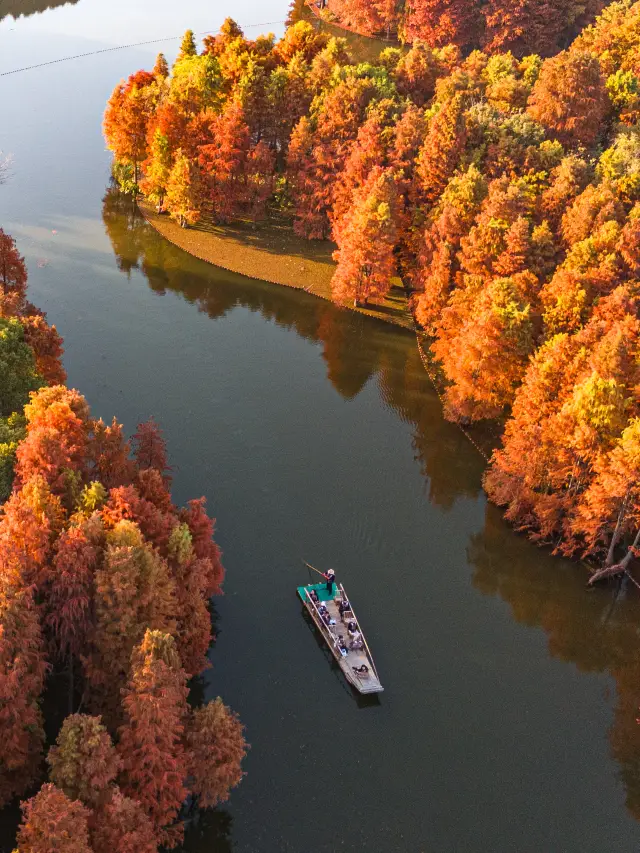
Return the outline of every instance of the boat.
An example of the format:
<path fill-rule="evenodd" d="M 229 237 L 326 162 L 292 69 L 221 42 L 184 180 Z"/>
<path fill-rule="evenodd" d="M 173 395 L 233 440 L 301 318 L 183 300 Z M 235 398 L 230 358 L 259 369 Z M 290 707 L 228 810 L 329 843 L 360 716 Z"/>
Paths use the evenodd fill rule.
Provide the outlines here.
<path fill-rule="evenodd" d="M 327 584 L 325 582 L 297 587 L 297 593 L 349 683 L 361 694 L 381 693 L 383 689 L 375 664 L 360 624 L 356 617 L 352 604 L 346 593 L 342 584 L 333 583 L 333 595 L 327 588 Z M 359 640 L 354 644 L 349 640 L 348 622 L 356 622 L 360 635 Z M 325 622 L 320 610 L 322 604 L 328 612 L 329 624 Z M 349 606 L 341 615 L 339 605 L 346 602 Z M 317 596 L 317 603 L 312 592 Z M 352 645 L 359 646 L 352 649 Z"/>

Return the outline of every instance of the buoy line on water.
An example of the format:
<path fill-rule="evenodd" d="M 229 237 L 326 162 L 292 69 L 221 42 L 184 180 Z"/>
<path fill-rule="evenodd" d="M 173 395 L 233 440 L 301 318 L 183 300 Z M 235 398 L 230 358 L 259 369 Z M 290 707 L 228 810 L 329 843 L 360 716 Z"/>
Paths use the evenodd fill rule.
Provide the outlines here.
<path fill-rule="evenodd" d="M 161 38 L 123 45 L 114 46 L 71 56 L 64 57 L 8 71 L 0 72 L 0 77 L 8 76 L 22 72 L 85 57 L 94 56 L 100 54 L 172 40 L 176 40 L 182 38 L 183 34 Z M 241 25 L 244 29 L 282 24 L 287 22 L 284 20 Z M 196 33 L 193 35 L 205 35 L 215 33 L 217 30 L 209 30 Z"/>

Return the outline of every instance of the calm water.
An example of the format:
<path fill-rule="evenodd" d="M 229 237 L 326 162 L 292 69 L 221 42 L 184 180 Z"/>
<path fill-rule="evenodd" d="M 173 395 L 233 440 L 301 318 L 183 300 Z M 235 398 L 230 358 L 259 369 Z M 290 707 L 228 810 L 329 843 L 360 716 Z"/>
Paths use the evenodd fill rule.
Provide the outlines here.
<path fill-rule="evenodd" d="M 410 334 L 337 310 L 306 295 L 227 274 L 190 258 L 151 232 L 121 199 L 107 192 L 110 161 L 99 132 L 103 104 L 117 79 L 153 61 L 154 46 L 105 54 L 0 78 L 0 149 L 14 154 L 12 179 L 0 192 L 0 224 L 16 237 L 29 265 L 32 300 L 46 309 L 65 337 L 68 380 L 87 395 L 97 415 L 120 417 L 129 432 L 152 413 L 163 424 L 174 464 L 176 501 L 205 493 L 216 516 L 228 574 L 225 596 L 217 602 L 219 637 L 204 688 L 208 697 L 220 694 L 242 715 L 252 747 L 245 780 L 225 809 L 207 816 L 188 833 L 188 852 L 328 853 L 336 851 L 432 853 L 636 852 L 640 842 L 640 774 L 638 601 L 625 591 L 584 591 L 584 575 L 573 565 L 551 559 L 512 533 L 480 492 L 481 459 L 456 428 L 443 422 Z M 30 17 L 0 21 L 0 72 L 67 55 L 195 30 L 214 30 L 228 13 L 244 24 L 284 19 L 283 0 L 167 4 L 118 0 L 81 0 Z M 333 565 L 356 601 L 387 689 L 379 703 L 359 704 L 326 660 L 295 599 L 295 586 L 308 578 L 301 558 L 321 566 Z M 161 45 L 172 56 L 176 40 Z"/>

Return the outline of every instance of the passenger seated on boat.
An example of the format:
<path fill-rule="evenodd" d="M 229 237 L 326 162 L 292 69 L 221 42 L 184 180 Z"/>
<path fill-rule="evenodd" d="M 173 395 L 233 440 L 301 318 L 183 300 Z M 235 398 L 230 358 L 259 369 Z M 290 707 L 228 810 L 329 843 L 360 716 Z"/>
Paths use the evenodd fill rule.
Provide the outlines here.
<path fill-rule="evenodd" d="M 341 599 L 338 605 L 339 612 L 342 617 L 345 611 L 350 609 L 350 605 L 347 599 Z"/>
<path fill-rule="evenodd" d="M 354 620 L 351 620 L 348 624 L 348 630 L 351 637 L 358 631 L 357 624 Z"/>
<path fill-rule="evenodd" d="M 319 601 L 318 595 L 316 591 L 317 590 L 312 589 L 309 594 L 311 599 L 317 604 Z"/>
<path fill-rule="evenodd" d="M 362 634 L 357 630 L 353 635 L 350 642 L 350 648 L 353 650 L 358 650 L 363 648 L 363 641 Z"/>
<path fill-rule="evenodd" d="M 341 634 L 338 638 L 338 646 L 341 653 L 343 657 L 347 656 L 348 652 L 348 649 L 344 641 L 344 639 L 342 635 Z"/>
<path fill-rule="evenodd" d="M 361 676 L 363 676 L 367 675 L 369 671 L 367 665 L 363 664 L 359 667 L 352 667 L 353 671 L 357 674 Z"/>

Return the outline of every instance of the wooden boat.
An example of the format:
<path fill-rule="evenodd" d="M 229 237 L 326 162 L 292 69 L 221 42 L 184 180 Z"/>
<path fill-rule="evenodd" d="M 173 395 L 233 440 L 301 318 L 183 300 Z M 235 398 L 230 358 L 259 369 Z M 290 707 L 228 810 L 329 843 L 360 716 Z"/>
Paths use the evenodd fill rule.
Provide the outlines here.
<path fill-rule="evenodd" d="M 383 690 L 373 659 L 360 625 L 342 584 L 333 584 L 333 595 L 328 591 L 326 582 L 297 587 L 297 592 L 299 596 L 349 683 L 358 691 L 363 694 L 379 693 Z M 347 624 L 356 621 L 361 637 L 361 648 L 351 648 Z M 326 607 L 330 620 L 328 626 L 323 618 L 319 609 L 321 604 Z M 339 608 L 340 602 L 349 602 L 349 608 L 341 615 Z M 318 604 L 311 595 L 313 590 L 318 598 Z"/>

